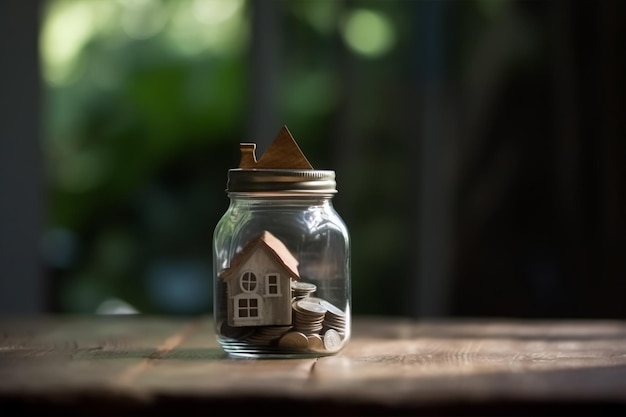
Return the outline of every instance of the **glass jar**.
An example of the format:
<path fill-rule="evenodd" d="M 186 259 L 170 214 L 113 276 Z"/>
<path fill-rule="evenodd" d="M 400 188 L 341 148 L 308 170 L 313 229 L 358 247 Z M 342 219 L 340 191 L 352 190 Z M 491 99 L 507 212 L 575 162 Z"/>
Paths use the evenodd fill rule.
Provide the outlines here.
<path fill-rule="evenodd" d="M 228 194 L 231 204 L 216 226 L 213 239 L 214 323 L 218 341 L 227 354 L 238 357 L 306 357 L 332 355 L 340 351 L 351 338 L 351 318 L 350 245 L 347 227 L 333 206 L 332 199 L 336 192 L 335 172 L 330 170 L 286 169 L 231 169 L 228 173 Z"/>

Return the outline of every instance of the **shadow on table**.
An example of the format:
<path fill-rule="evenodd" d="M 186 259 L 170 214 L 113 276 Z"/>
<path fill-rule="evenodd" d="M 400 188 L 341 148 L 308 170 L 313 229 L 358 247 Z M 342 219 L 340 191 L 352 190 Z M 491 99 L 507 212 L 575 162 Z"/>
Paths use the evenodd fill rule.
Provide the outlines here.
<path fill-rule="evenodd" d="M 608 320 L 549 320 L 531 319 L 527 320 L 513 319 L 457 319 L 452 320 L 440 319 L 419 320 L 403 318 L 369 317 L 362 320 L 355 320 L 353 324 L 353 338 L 390 339 L 410 339 L 429 338 L 452 339 L 497 339 L 563 341 L 607 340 L 626 341 L 626 321 Z"/>
<path fill-rule="evenodd" d="M 178 349 L 162 353 L 149 348 L 144 348 L 121 350 L 108 350 L 91 348 L 80 350 L 74 353 L 72 359 L 77 360 L 99 360 L 122 359 L 139 359 L 170 360 L 221 360 L 230 358 L 219 348 L 208 348 Z"/>

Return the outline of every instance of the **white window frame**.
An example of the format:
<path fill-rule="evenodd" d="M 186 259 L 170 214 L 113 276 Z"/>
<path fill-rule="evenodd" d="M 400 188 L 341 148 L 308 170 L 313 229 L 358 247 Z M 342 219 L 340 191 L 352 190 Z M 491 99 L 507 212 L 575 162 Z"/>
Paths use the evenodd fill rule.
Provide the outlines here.
<path fill-rule="evenodd" d="M 265 296 L 268 297 L 278 297 L 282 296 L 281 286 L 280 279 L 280 274 L 278 273 L 269 273 L 265 274 Z M 277 288 L 277 293 L 270 293 L 270 288 L 271 286 L 275 286 Z M 270 284 L 270 277 L 276 277 L 276 281 L 275 285 L 274 284 Z"/>
<path fill-rule="evenodd" d="M 254 293 L 243 293 L 234 297 L 234 319 L 237 321 L 246 321 L 255 322 L 263 319 L 263 313 L 262 298 L 258 295 Z M 257 301 L 257 308 L 258 312 L 257 316 L 252 317 L 249 315 L 245 317 L 240 316 L 240 309 L 245 308 L 249 313 L 251 308 L 249 302 L 249 301 L 253 299 Z M 239 307 L 239 301 L 243 299 L 248 300 L 248 307 Z"/>
<path fill-rule="evenodd" d="M 249 294 L 256 293 L 256 291 L 259 285 L 259 280 L 258 275 L 251 271 L 245 271 L 240 275 L 239 284 L 240 288 L 244 293 Z M 250 276 L 254 277 L 254 284 L 255 284 L 253 289 L 245 289 L 243 283 L 244 285 L 244 277 L 246 274 L 250 274 Z M 249 285 L 252 281 L 248 281 Z"/>

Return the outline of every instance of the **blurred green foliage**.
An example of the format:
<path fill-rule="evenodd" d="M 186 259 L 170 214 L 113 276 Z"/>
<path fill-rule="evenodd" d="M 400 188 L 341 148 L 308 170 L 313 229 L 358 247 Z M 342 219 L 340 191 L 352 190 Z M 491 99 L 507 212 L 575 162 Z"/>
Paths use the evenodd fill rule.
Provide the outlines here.
<path fill-rule="evenodd" d="M 238 164 L 238 142 L 248 141 L 252 93 L 251 79 L 252 2 L 241 0 L 48 0 L 43 14 L 41 48 L 46 88 L 44 150 L 47 167 L 48 221 L 44 245 L 53 291 L 52 309 L 67 312 L 94 312 L 105 300 L 122 299 L 141 312 L 197 313 L 211 312 L 211 243 L 213 228 L 229 203 L 225 190 L 227 170 Z M 405 89 L 415 70 L 415 48 L 411 36 L 416 1 L 387 1 L 340 2 L 329 0 L 276 1 L 273 5 L 280 19 L 274 36 L 278 36 L 279 52 L 275 65 L 278 82 L 271 94 L 276 107 L 267 111 L 277 116 L 279 125 L 287 124 L 314 167 L 337 170 L 339 193 L 334 203 L 348 224 L 353 240 L 353 293 L 355 313 L 398 314 L 406 311 L 396 292 L 380 289 L 406 286 L 414 267 L 413 237 L 415 199 L 414 136 L 393 127 L 401 118 L 413 118 Z M 485 20 L 499 12 L 501 2 L 481 1 L 456 4 Z M 474 29 L 460 25 L 454 32 L 469 33 Z M 341 137 L 347 125 L 353 138 Z"/>
<path fill-rule="evenodd" d="M 237 6 L 221 24 L 224 31 L 231 25 L 237 26 L 231 35 L 191 50 L 172 41 L 182 29 L 176 20 L 187 19 L 187 40 L 202 44 L 204 24 L 194 21 L 194 10 L 199 10 L 197 2 L 132 2 L 53 1 L 47 4 L 42 35 L 42 49 L 47 83 L 46 126 L 44 149 L 47 164 L 49 261 L 56 291 L 55 308 L 62 311 L 93 312 L 101 302 L 111 297 L 121 298 L 141 311 L 198 312 L 210 308 L 210 291 L 193 306 L 159 304 L 167 294 L 151 297 L 150 267 L 166 261 L 179 266 L 172 274 L 181 274 L 191 266 L 200 271 L 210 266 L 210 245 L 213 226 L 228 204 L 224 193 L 226 172 L 236 161 L 237 143 L 245 136 L 245 53 L 246 13 L 243 2 L 221 5 L 222 9 Z M 67 56 L 65 44 L 57 33 L 96 19 L 100 23 L 77 33 L 82 39 L 73 56 Z M 207 292 L 210 286 L 195 280 L 196 289 Z M 160 21 L 158 30 L 147 31 L 152 21 Z M 140 17 L 132 26 L 130 16 Z"/>

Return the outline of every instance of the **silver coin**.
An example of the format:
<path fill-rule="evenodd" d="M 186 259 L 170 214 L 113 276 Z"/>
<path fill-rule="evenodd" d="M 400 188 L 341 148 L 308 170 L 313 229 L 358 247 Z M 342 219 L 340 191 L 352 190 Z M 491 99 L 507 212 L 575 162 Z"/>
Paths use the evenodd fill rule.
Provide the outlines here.
<path fill-rule="evenodd" d="M 325 307 L 317 303 L 309 301 L 305 299 L 303 299 L 296 302 L 297 307 L 304 312 L 307 312 L 317 314 L 325 314 L 327 310 Z"/>
<path fill-rule="evenodd" d="M 329 302 L 325 300 L 321 300 L 320 302 L 319 300 L 319 304 L 326 308 L 328 312 L 335 316 L 341 317 L 345 317 L 345 312 L 341 310 L 341 309 Z"/>
<path fill-rule="evenodd" d="M 342 341 L 341 337 L 338 332 L 330 328 L 324 335 L 323 340 L 325 348 L 329 351 L 335 351 L 339 349 L 342 345 Z"/>
<path fill-rule="evenodd" d="M 311 291 L 311 292 L 316 290 L 316 285 L 311 283 L 303 282 L 294 282 L 291 287 L 296 290 L 299 290 L 307 292 Z"/>

